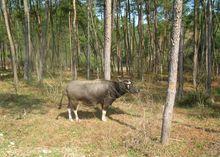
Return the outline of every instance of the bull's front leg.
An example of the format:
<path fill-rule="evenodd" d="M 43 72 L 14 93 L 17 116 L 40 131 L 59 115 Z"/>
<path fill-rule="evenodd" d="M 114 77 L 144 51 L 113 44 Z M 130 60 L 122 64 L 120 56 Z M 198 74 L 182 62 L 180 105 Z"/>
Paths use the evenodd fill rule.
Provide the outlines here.
<path fill-rule="evenodd" d="M 66 109 L 68 110 L 68 116 L 70 121 L 73 121 L 72 115 L 71 112 L 72 114 L 72 109 L 70 108 Z"/>
<path fill-rule="evenodd" d="M 108 108 L 112 103 L 114 100 L 114 99 L 106 97 L 108 98 L 104 99 L 104 103 L 102 105 L 102 121 L 107 121 L 106 117 L 106 113 Z"/>
<path fill-rule="evenodd" d="M 106 116 L 106 112 L 108 112 L 104 109 L 102 109 L 102 121 L 107 121 Z"/>

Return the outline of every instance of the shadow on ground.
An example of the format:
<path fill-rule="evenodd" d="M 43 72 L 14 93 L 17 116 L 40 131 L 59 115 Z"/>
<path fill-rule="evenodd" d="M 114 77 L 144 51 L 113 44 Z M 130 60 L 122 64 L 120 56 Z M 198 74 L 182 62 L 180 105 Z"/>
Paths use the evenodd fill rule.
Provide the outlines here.
<path fill-rule="evenodd" d="M 6 109 L 10 110 L 11 113 L 15 113 L 25 109 L 26 110 L 29 112 L 31 112 L 33 110 L 41 110 L 44 102 L 42 99 L 36 98 L 32 95 L 26 95 L 22 94 L 20 95 L 8 93 L 0 93 L 0 107 Z"/>
<path fill-rule="evenodd" d="M 110 107 L 107 112 L 107 117 L 113 121 L 114 121 L 120 124 L 121 125 L 127 126 L 128 127 L 132 129 L 136 129 L 135 127 L 131 125 L 121 121 L 117 119 L 115 119 L 110 115 L 124 114 L 135 117 L 141 117 L 138 115 L 136 115 L 128 113 L 124 111 L 119 108 L 114 107 Z M 101 120 L 101 110 L 97 107 L 96 106 L 95 111 L 86 111 L 80 110 L 78 111 L 78 115 L 81 120 L 86 119 L 90 119 L 97 118 Z M 62 118 L 68 119 L 68 115 L 67 111 L 65 112 L 63 112 L 57 115 L 56 119 L 60 118 L 58 117 L 64 117 Z M 72 112 L 73 117 L 74 119 L 74 115 Z"/>
<path fill-rule="evenodd" d="M 177 121 L 173 121 L 173 123 L 174 123 L 185 126 L 191 128 L 195 128 L 196 129 L 205 131 L 211 133 L 220 133 L 220 130 L 217 130 L 215 129 L 202 127 L 189 124 L 183 123 Z"/>

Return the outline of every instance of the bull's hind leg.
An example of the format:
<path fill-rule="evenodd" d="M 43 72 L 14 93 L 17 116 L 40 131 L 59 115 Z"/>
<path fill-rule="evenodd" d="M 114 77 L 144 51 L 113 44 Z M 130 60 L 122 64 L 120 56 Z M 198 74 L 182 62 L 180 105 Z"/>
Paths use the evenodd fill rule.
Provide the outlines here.
<path fill-rule="evenodd" d="M 72 114 L 72 103 L 69 97 L 68 99 L 68 108 L 67 106 L 68 116 L 70 121 L 73 121 Z"/>
<path fill-rule="evenodd" d="M 75 117 L 76 121 L 80 122 L 79 121 L 79 119 L 77 111 L 78 109 L 78 103 L 77 103 L 73 105 Z"/>
<path fill-rule="evenodd" d="M 78 107 L 78 103 L 77 102 L 72 100 L 73 99 L 68 98 L 69 101 L 68 108 L 69 120 L 72 121 L 73 121 L 72 115 L 71 114 L 72 108 L 73 108 L 75 116 L 76 121 L 79 121 L 79 118 L 77 112 Z"/>

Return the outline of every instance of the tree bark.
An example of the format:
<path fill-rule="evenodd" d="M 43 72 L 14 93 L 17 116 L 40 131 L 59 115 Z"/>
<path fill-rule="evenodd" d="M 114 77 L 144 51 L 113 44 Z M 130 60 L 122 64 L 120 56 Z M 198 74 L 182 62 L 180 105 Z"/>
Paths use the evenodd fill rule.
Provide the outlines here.
<path fill-rule="evenodd" d="M 30 26 L 30 17 L 29 13 L 28 0 L 24 0 L 23 2 L 24 4 L 25 20 L 25 53 L 24 70 L 24 79 L 26 80 L 30 80 L 31 74 L 31 52 L 32 54 L 31 49 L 31 43 Z"/>
<path fill-rule="evenodd" d="M 68 24 L 69 26 L 68 25 L 69 29 L 69 51 L 71 54 L 72 50 L 72 18 L 71 11 L 69 11 L 68 18 L 69 16 L 68 20 Z M 71 60 L 70 64 L 71 62 L 70 66 L 71 64 L 71 70 L 72 68 L 72 61 L 73 57 L 71 57 L 70 62 Z"/>
<path fill-rule="evenodd" d="M 123 75 L 123 69 L 121 67 L 123 66 L 122 63 L 121 46 L 120 43 L 120 37 L 121 39 L 120 34 L 120 22 L 119 24 L 120 18 L 119 20 L 120 16 L 119 13 L 120 5 L 120 1 L 117 1 L 117 8 L 116 23 L 116 42 L 117 58 L 117 62 L 118 74 L 120 74 L 120 69 L 121 71 L 121 75 Z"/>
<path fill-rule="evenodd" d="M 184 82 L 183 77 L 183 63 L 184 59 L 183 61 L 184 51 L 183 53 L 184 49 L 184 27 L 182 23 L 181 25 L 180 39 L 179 52 L 179 61 L 177 62 L 179 62 L 178 66 L 179 64 L 178 71 L 178 83 L 179 81 L 178 86 L 178 99 L 181 99 L 183 95 L 183 80 Z"/>
<path fill-rule="evenodd" d="M 163 115 L 163 119 L 161 136 L 161 140 L 162 144 L 167 144 L 169 139 L 170 133 L 171 122 L 172 118 L 173 108 L 175 100 L 176 92 L 177 79 L 178 65 L 179 44 L 180 38 L 180 32 L 182 16 L 182 0 L 175 0 L 174 5 L 174 10 L 173 29 L 171 41 L 172 45 L 170 57 L 170 65 L 169 74 L 168 87 L 166 99 L 166 102 Z"/>
<path fill-rule="evenodd" d="M 104 29 L 105 29 L 104 46 L 104 76 L 105 80 L 110 80 L 111 78 L 111 68 L 110 64 L 111 48 L 111 0 L 105 0 L 105 24 Z"/>
<path fill-rule="evenodd" d="M 194 0 L 194 52 L 193 67 L 193 84 L 194 88 L 197 88 L 197 81 L 198 65 L 198 21 L 199 23 L 198 19 L 199 3 L 199 1 L 198 0 Z"/>
<path fill-rule="evenodd" d="M 206 40 L 206 92 L 210 97 L 211 93 L 211 79 L 212 75 L 211 77 L 212 69 L 212 4 L 211 0 L 208 0 L 207 4 L 206 21 L 207 19 L 206 24 L 207 22 L 206 29 L 206 35 L 207 33 Z"/>
<path fill-rule="evenodd" d="M 73 37 L 72 42 L 73 42 L 72 47 L 72 58 L 73 56 L 72 60 L 72 64 L 73 68 L 72 66 L 73 79 L 76 80 L 77 78 L 77 49 L 76 34 L 76 7 L 75 0 L 73 0 L 72 3 L 73 9 L 72 7 L 73 11 L 73 22 L 72 20 L 73 24 L 73 28 L 72 37 Z"/>
<path fill-rule="evenodd" d="M 155 60 L 154 67 L 155 73 L 157 74 L 159 73 L 160 61 L 159 47 L 157 46 L 159 45 L 158 42 L 158 26 L 157 13 L 157 9 L 158 1 L 156 0 L 154 0 L 154 49 L 155 53 L 154 51 L 155 56 Z"/>
<path fill-rule="evenodd" d="M 138 78 L 143 81 L 144 78 L 143 77 L 144 72 L 143 59 L 143 53 L 144 43 L 142 42 L 144 42 L 143 38 L 144 40 L 143 36 L 144 38 L 143 34 L 144 36 L 143 31 L 143 19 L 142 8 L 142 4 L 140 1 L 138 4 L 138 30 L 139 38 L 138 53 Z"/>
<path fill-rule="evenodd" d="M 2 0 L 2 9 L 5 21 L 5 24 L 7 32 L 8 38 L 10 43 L 11 57 L 13 70 L 14 80 L 14 86 L 17 93 L 18 80 L 17 69 L 17 62 L 15 48 L 14 42 L 12 37 L 11 30 L 9 22 L 8 14 L 6 6 L 5 0 Z"/>
<path fill-rule="evenodd" d="M 38 15 L 39 17 L 39 24 L 42 29 L 40 33 L 41 33 L 40 38 L 40 44 L 42 44 L 38 47 L 40 47 L 39 58 L 39 72 L 38 81 L 41 83 L 43 83 L 43 76 L 45 68 L 44 66 L 45 64 L 46 59 L 45 58 L 46 54 L 47 42 L 46 37 L 47 39 L 47 35 L 49 20 L 49 0 L 46 0 L 45 3 L 45 27 L 43 27 L 43 23 L 41 23 L 40 19 L 40 15 Z"/>
<path fill-rule="evenodd" d="M 87 0 L 87 53 L 86 58 L 87 64 L 86 62 L 87 66 L 87 71 L 86 78 L 89 79 L 90 79 L 90 56 L 91 52 L 90 41 L 90 27 L 91 23 L 90 25 L 91 11 L 91 1 L 89 0 Z"/>

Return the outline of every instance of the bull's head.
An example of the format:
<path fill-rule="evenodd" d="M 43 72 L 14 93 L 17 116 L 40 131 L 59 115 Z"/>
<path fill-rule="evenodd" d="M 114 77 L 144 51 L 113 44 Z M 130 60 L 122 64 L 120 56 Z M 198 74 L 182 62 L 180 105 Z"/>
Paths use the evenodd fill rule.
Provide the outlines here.
<path fill-rule="evenodd" d="M 138 93 L 140 90 L 136 88 L 130 80 L 124 80 L 122 81 L 124 90 L 126 90 L 126 92 L 131 93 Z"/>

